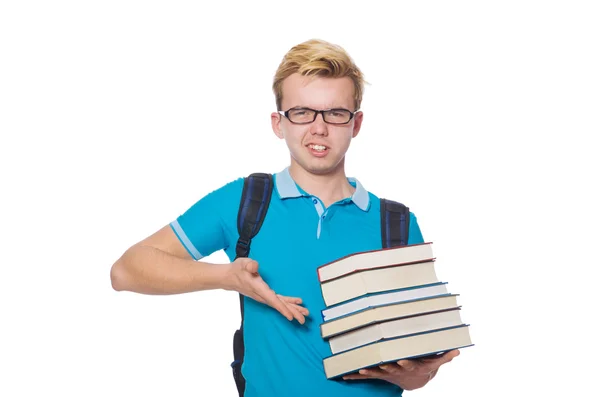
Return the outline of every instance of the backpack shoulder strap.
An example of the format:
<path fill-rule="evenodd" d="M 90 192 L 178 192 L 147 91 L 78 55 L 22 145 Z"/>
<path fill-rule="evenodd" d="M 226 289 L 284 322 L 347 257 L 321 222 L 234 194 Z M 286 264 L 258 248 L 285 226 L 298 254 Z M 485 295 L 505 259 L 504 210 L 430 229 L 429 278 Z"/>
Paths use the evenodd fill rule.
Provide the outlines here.
<path fill-rule="evenodd" d="M 261 227 L 265 217 L 270 202 L 273 185 L 272 175 L 263 173 L 254 173 L 244 179 L 244 184 L 237 220 L 237 227 L 239 235 L 236 247 L 236 257 L 249 257 L 251 239 L 257 234 Z"/>
<path fill-rule="evenodd" d="M 400 203 L 382 198 L 380 198 L 381 228 L 382 248 L 388 248 L 398 246 L 403 246 L 408 244 L 410 217 L 410 213 L 408 207 Z"/>
<path fill-rule="evenodd" d="M 238 212 L 237 225 L 239 236 L 236 247 L 236 258 L 249 256 L 251 242 L 252 238 L 256 236 L 262 225 L 270 203 L 273 186 L 273 179 L 271 174 L 259 173 L 253 173 L 244 179 L 244 184 Z M 244 396 L 245 386 L 245 380 L 241 372 L 241 368 L 245 351 L 243 334 L 244 316 L 244 296 L 239 294 L 241 318 L 241 324 L 239 329 L 235 331 L 233 341 L 233 348 L 234 360 L 231 365 L 236 386 L 240 397 Z"/>

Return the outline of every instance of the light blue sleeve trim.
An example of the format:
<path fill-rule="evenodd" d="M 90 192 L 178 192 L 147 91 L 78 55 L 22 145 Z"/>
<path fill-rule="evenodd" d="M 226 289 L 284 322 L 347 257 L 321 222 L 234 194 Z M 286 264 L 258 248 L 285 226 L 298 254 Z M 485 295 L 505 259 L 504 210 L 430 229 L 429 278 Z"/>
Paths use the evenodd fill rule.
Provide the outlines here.
<path fill-rule="evenodd" d="M 172 229 L 182 244 L 191 256 L 196 260 L 203 258 L 204 257 L 200 253 L 194 246 L 185 233 L 181 227 L 177 220 L 170 223 Z"/>

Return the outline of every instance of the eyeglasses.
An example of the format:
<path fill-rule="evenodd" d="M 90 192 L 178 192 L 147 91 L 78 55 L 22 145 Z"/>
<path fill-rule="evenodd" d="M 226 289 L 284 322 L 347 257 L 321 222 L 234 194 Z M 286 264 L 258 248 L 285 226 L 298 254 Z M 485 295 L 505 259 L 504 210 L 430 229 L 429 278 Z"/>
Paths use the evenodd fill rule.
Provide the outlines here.
<path fill-rule="evenodd" d="M 322 115 L 324 122 L 331 124 L 346 124 L 351 120 L 358 111 L 352 112 L 346 109 L 338 109 L 316 110 L 308 108 L 292 108 L 286 111 L 278 111 L 278 113 L 284 116 L 294 124 L 309 124 L 315 121 L 318 114 Z"/>

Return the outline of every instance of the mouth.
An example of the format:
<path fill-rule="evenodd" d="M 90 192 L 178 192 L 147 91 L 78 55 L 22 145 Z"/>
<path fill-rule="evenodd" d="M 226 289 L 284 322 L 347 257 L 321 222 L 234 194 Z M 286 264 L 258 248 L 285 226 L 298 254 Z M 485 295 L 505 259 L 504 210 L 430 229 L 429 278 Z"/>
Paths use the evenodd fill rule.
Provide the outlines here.
<path fill-rule="evenodd" d="M 326 151 L 328 149 L 327 147 L 323 145 L 313 144 L 308 144 L 310 145 L 306 145 L 311 149 L 317 151 Z"/>
<path fill-rule="evenodd" d="M 307 145 L 307 147 L 312 154 L 317 157 L 321 157 L 326 155 L 328 153 L 329 149 L 329 148 L 323 145 L 315 144 L 311 144 Z"/>

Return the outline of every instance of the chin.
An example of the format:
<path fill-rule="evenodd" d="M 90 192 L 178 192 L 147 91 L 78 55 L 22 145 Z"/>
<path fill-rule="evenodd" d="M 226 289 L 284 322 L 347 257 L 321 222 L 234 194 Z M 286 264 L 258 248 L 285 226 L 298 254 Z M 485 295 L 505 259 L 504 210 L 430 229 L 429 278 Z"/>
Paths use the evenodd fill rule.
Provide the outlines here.
<path fill-rule="evenodd" d="M 305 168 L 305 170 L 313 174 L 318 175 L 326 175 L 331 173 L 336 169 L 330 168 L 319 168 L 314 167 L 310 168 Z"/>

